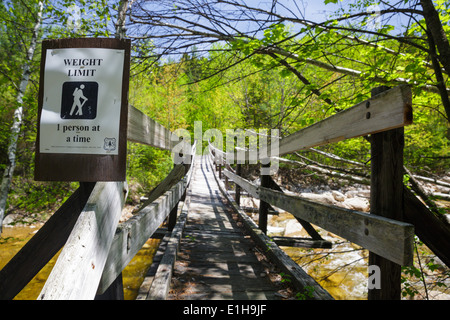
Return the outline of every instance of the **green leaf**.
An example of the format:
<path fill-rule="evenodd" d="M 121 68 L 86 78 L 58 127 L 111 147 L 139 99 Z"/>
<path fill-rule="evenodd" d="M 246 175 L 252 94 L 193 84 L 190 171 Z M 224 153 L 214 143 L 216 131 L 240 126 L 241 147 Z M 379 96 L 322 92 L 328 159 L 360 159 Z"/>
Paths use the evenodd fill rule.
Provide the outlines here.
<path fill-rule="evenodd" d="M 287 69 L 283 69 L 280 71 L 280 75 L 284 78 L 289 77 L 291 75 L 291 71 Z"/>

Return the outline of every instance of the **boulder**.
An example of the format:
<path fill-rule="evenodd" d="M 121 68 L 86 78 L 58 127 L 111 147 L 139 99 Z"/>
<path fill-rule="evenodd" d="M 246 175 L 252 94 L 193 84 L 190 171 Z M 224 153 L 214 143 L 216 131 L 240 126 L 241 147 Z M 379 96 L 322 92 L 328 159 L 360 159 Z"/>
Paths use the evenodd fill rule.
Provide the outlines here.
<path fill-rule="evenodd" d="M 335 205 L 336 203 L 336 201 L 333 196 L 330 192 L 325 192 L 325 193 L 318 194 L 320 193 L 302 193 L 301 196 L 312 201 L 313 201 L 325 204 Z"/>
<path fill-rule="evenodd" d="M 13 226 L 14 222 L 21 216 L 18 214 L 10 214 L 6 216 L 5 216 L 3 220 L 3 226 L 5 227 L 9 227 Z"/>
<path fill-rule="evenodd" d="M 270 236 L 282 236 L 284 231 L 284 227 L 281 227 L 267 226 L 267 234 Z"/>
<path fill-rule="evenodd" d="M 343 204 L 346 208 L 353 210 L 365 212 L 369 212 L 370 210 L 370 208 L 369 201 L 363 198 L 359 198 L 355 197 L 355 198 L 347 198 Z"/>
<path fill-rule="evenodd" d="M 333 189 L 332 194 L 333 197 L 336 201 L 341 202 L 345 201 L 346 198 L 345 195 L 338 191 L 334 190 Z"/>
<path fill-rule="evenodd" d="M 285 225 L 284 236 L 289 237 L 301 236 L 302 234 L 301 235 L 303 228 L 302 226 L 297 220 L 293 219 L 289 219 Z"/>

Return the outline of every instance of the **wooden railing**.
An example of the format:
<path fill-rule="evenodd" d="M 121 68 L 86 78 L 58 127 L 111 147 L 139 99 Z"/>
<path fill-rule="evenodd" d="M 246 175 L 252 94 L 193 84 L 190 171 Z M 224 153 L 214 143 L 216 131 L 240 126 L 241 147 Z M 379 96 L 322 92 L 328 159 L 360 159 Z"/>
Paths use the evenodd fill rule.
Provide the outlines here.
<path fill-rule="evenodd" d="M 210 150 L 220 174 L 236 183 L 236 201 L 239 206 L 240 190 L 244 190 L 253 197 L 260 199 L 259 218 L 259 226 L 265 233 L 267 226 L 267 213 L 272 205 L 291 213 L 305 228 L 316 242 L 316 246 L 323 241 L 309 223 L 316 225 L 365 248 L 370 251 L 369 264 L 381 266 L 381 290 L 372 291 L 372 299 L 400 299 L 400 266 L 413 264 L 414 225 L 405 222 L 404 206 L 403 167 L 403 126 L 412 123 L 411 90 L 405 86 L 400 86 L 378 94 L 372 92 L 372 98 L 335 115 L 292 134 L 278 141 L 279 145 L 279 154 L 271 155 L 271 160 L 280 161 L 279 156 L 305 149 L 356 137 L 370 135 L 369 139 L 372 145 L 371 209 L 371 214 L 334 206 L 317 203 L 293 194 L 285 194 L 269 175 L 262 175 L 260 186 L 238 175 L 241 164 L 237 163 L 235 172 L 227 162 L 227 158 L 237 159 L 237 151 L 228 154 L 210 144 Z M 271 145 L 258 151 L 246 151 L 245 159 L 256 158 L 249 153 L 259 151 L 261 155 L 270 155 Z"/>
<path fill-rule="evenodd" d="M 57 252 L 62 248 L 58 258 L 38 298 L 43 300 L 54 299 L 112 299 L 123 298 L 122 278 L 121 272 L 140 249 L 167 218 L 169 229 L 173 228 L 177 213 L 177 206 L 184 196 L 191 177 L 195 152 L 195 142 L 188 154 L 183 154 L 187 164 L 176 164 L 171 172 L 151 193 L 148 200 L 133 217 L 119 225 L 119 220 L 128 190 L 126 182 L 106 182 L 88 183 L 80 182 L 80 186 L 0 272 L 0 299 L 13 299 L 22 289 Z M 172 150 L 174 145 L 181 142 L 177 136 L 135 108 L 130 106 L 128 114 L 128 140 L 166 150 Z"/>
<path fill-rule="evenodd" d="M 243 226 L 247 231 L 252 239 L 258 246 L 264 250 L 264 253 L 277 268 L 287 276 L 290 282 L 296 290 L 300 293 L 306 294 L 307 299 L 318 300 L 334 300 L 330 293 L 325 290 L 317 281 L 310 276 L 294 261 L 278 246 L 294 246 L 314 248 L 331 248 L 331 243 L 322 239 L 313 227 L 306 229 L 313 235 L 313 239 L 295 238 L 268 237 L 263 231 L 244 211 L 239 204 L 240 193 L 239 188 L 240 184 L 236 183 L 236 189 L 235 198 L 233 199 L 226 186 L 228 182 L 225 176 L 225 184 L 220 177 L 222 163 L 219 159 L 227 160 L 222 158 L 223 153 L 215 149 L 210 143 L 208 158 L 212 171 L 216 170 L 215 178 L 220 190 L 228 202 L 239 216 Z M 250 188 L 244 187 L 244 190 L 250 190 L 254 191 L 258 189 L 253 187 L 253 183 L 239 177 L 240 182 Z M 224 161 L 229 170 L 234 170 L 229 166 Z M 307 227 L 306 222 L 303 221 L 303 225 Z M 236 166 L 240 168 L 241 164 Z"/>

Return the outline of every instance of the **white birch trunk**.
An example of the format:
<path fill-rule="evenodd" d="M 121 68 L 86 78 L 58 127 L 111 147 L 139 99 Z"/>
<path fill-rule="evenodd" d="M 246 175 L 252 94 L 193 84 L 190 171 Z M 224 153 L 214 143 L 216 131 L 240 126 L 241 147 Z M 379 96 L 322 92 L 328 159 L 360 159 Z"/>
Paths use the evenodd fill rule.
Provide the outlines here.
<path fill-rule="evenodd" d="M 125 23 L 126 25 L 126 13 L 129 7 L 131 7 L 131 6 L 134 1 L 135 0 L 123 0 L 121 1 L 120 1 L 118 13 L 118 18 L 116 24 L 116 30 L 115 37 L 119 39 L 123 39 L 125 38 L 126 30 Z"/>
<path fill-rule="evenodd" d="M 39 9 L 37 15 L 37 19 L 33 29 L 32 39 L 27 54 L 26 61 L 23 67 L 22 77 L 20 83 L 17 95 L 16 100 L 18 106 L 14 113 L 14 117 L 13 124 L 11 128 L 11 132 L 10 141 L 8 149 L 8 163 L 5 169 L 0 187 L 0 233 L 2 229 L 3 219 L 6 208 L 6 203 L 16 163 L 16 154 L 17 142 L 19 135 L 22 122 L 23 108 L 23 98 L 29 79 L 31 73 L 30 68 L 36 47 L 41 20 L 42 19 L 43 5 L 42 0 L 39 3 Z"/>

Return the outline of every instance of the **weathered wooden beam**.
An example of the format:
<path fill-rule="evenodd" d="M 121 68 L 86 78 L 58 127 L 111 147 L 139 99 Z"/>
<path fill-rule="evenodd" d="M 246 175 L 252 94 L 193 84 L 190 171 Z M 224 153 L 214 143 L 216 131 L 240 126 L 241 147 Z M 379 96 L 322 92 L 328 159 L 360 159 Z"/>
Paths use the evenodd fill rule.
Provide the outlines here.
<path fill-rule="evenodd" d="M 405 220 L 415 226 L 415 232 L 421 241 L 427 245 L 433 252 L 437 256 L 445 263 L 447 267 L 450 267 L 450 227 L 431 212 L 408 188 L 403 187 L 405 206 L 404 210 Z"/>
<path fill-rule="evenodd" d="M 323 240 L 319 233 L 318 233 L 310 223 L 299 218 L 294 216 L 296 219 L 313 239 L 316 240 Z M 282 192 L 284 191 L 278 185 L 272 178 L 271 176 L 267 176 L 270 178 L 269 181 L 269 188 L 275 190 Z"/>
<path fill-rule="evenodd" d="M 112 243 L 104 270 L 98 288 L 97 294 L 102 294 L 116 278 L 117 276 L 128 264 L 145 243 L 165 220 L 170 212 L 177 204 L 185 192 L 186 181 L 183 179 L 149 205 L 141 210 L 139 213 L 123 223 L 118 227 Z"/>
<path fill-rule="evenodd" d="M 258 186 L 257 186 L 249 181 L 225 169 L 224 172 L 225 175 L 232 180 L 242 188 L 247 191 L 250 195 L 256 198 L 259 198 L 258 191 Z"/>
<path fill-rule="evenodd" d="M 352 107 L 294 133 L 284 138 L 279 141 L 279 156 L 296 151 L 356 137 L 375 133 L 405 126 L 412 123 L 412 95 L 409 87 L 402 85 L 377 95 Z M 269 145 L 261 154 L 267 154 L 267 150 L 271 150 Z"/>
<path fill-rule="evenodd" d="M 40 300 L 76 300 L 81 299 L 92 300 L 95 296 L 116 228 L 120 218 L 122 209 L 127 193 L 127 189 L 124 182 L 98 182 L 94 188 L 67 241 L 38 298 Z"/>
<path fill-rule="evenodd" d="M 177 255 L 179 248 L 180 242 L 182 238 L 187 219 L 190 203 L 190 196 L 188 195 L 185 201 L 181 204 L 181 208 L 179 216 L 167 244 L 166 249 L 160 262 L 154 277 L 153 281 L 146 298 L 148 300 L 166 300 L 170 288 L 170 284 Z"/>
<path fill-rule="evenodd" d="M 144 144 L 166 150 L 172 150 L 175 143 L 171 141 L 173 133 L 157 122 L 149 117 L 139 110 L 132 106 L 129 106 L 128 111 L 128 124 L 127 139 L 130 141 Z"/>
<path fill-rule="evenodd" d="M 171 171 L 161 183 L 154 189 L 150 193 L 147 200 L 143 204 L 136 212 L 136 213 L 146 207 L 167 191 L 169 189 L 176 183 L 181 180 L 185 174 L 185 169 L 184 165 L 179 164 L 174 166 L 174 167 Z"/>
<path fill-rule="evenodd" d="M 264 188 L 260 188 L 259 193 L 260 198 L 304 220 L 316 225 L 382 256 L 392 261 L 401 265 L 412 265 L 413 259 L 413 251 L 414 229 L 413 225 L 382 217 L 365 213 L 329 205 L 321 204 L 296 196 L 287 195 L 280 192 Z"/>
<path fill-rule="evenodd" d="M 39 230 L 3 268 L 0 272 L 0 300 L 10 300 L 14 298 L 50 260 L 63 246 L 66 242 L 79 216 L 83 209 L 95 183 L 81 183 L 80 186 L 49 219 Z"/>
<path fill-rule="evenodd" d="M 272 236 L 271 239 L 279 246 L 297 247 L 306 248 L 324 248 L 331 249 L 333 244 L 329 241 L 325 240 L 316 240 L 309 238 L 282 237 L 280 236 Z"/>
<path fill-rule="evenodd" d="M 401 265 L 411 265 L 413 261 L 413 252 L 414 226 L 410 224 L 365 213 L 329 205 L 316 203 L 301 197 L 284 194 L 282 192 L 260 187 L 239 176 L 235 181 L 236 176 L 225 169 L 225 174 L 229 176 L 232 180 L 246 190 L 254 197 L 265 201 L 292 214 L 296 217 L 316 225 L 374 252 L 388 259 Z"/>

